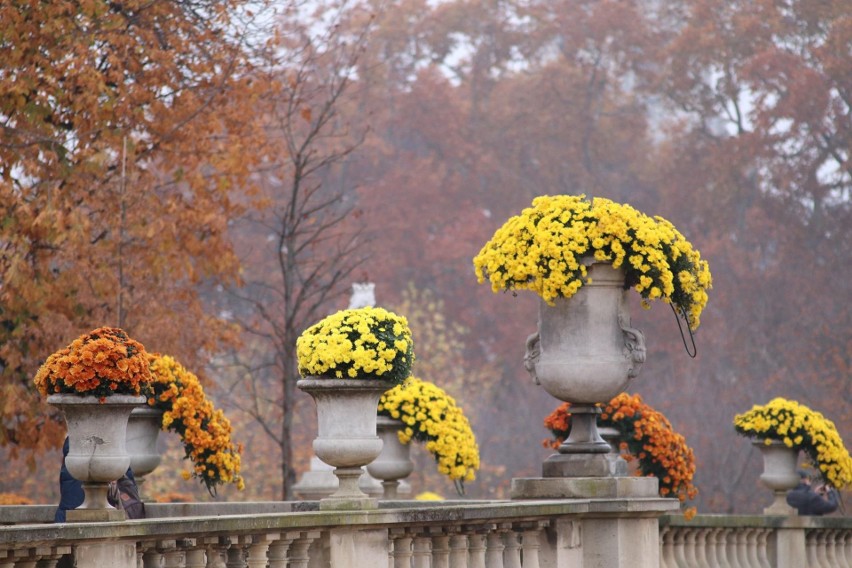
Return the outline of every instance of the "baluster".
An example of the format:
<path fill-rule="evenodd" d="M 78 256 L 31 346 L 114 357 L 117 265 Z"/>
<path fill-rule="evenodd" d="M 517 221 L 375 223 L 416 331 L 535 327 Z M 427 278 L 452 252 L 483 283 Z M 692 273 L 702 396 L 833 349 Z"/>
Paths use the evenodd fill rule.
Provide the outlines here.
<path fill-rule="evenodd" d="M 227 568 L 224 559 L 227 554 L 227 550 L 230 545 L 230 540 L 225 537 L 209 537 L 202 540 L 206 547 L 207 568 Z"/>
<path fill-rule="evenodd" d="M 673 542 L 674 544 L 674 556 L 677 568 L 688 568 L 685 557 L 685 542 L 688 530 L 681 527 L 675 529 Z"/>
<path fill-rule="evenodd" d="M 818 568 L 818 560 L 816 556 L 816 535 L 814 530 L 806 530 L 806 555 L 808 568 Z"/>
<path fill-rule="evenodd" d="M 684 557 L 686 561 L 686 566 L 691 567 L 697 567 L 698 563 L 695 548 L 696 550 L 697 533 L 698 529 L 686 529 L 684 537 Z"/>
<path fill-rule="evenodd" d="M 309 551 L 310 547 L 314 540 L 318 538 L 320 534 L 319 531 L 309 531 L 307 532 L 301 532 L 298 538 L 291 544 L 290 549 L 291 556 L 290 559 L 290 568 L 307 568 L 310 558 Z"/>
<path fill-rule="evenodd" d="M 157 544 L 157 550 L 162 559 L 162 564 L 163 568 L 181 568 L 184 562 L 184 550 L 177 550 L 177 543 L 173 540 L 167 541 L 159 541 Z"/>
<path fill-rule="evenodd" d="M 848 529 L 840 533 L 841 537 L 838 541 L 838 548 L 837 552 L 843 563 L 840 565 L 844 568 L 852 568 L 852 532 Z"/>
<path fill-rule="evenodd" d="M 294 538 L 292 534 L 288 534 L 272 543 L 268 551 L 269 568 L 287 568 L 287 553 Z"/>
<path fill-rule="evenodd" d="M 677 568 L 676 563 L 673 557 L 673 529 L 667 526 L 660 529 L 660 568 Z"/>
<path fill-rule="evenodd" d="M 758 536 L 760 528 L 750 528 L 745 531 L 745 535 L 747 546 L 747 552 L 748 566 L 751 568 L 760 568 L 760 562 L 758 558 Z"/>
<path fill-rule="evenodd" d="M 244 546 L 246 537 L 234 537 L 230 539 L 230 545 L 227 550 L 226 555 L 227 560 L 226 563 L 227 568 L 246 568 L 245 554 L 245 550 Z M 249 541 L 250 543 L 250 537 L 248 537 Z"/>
<path fill-rule="evenodd" d="M 207 556 L 205 550 L 202 548 L 192 548 L 186 551 L 186 561 L 185 568 L 207 568 Z"/>
<path fill-rule="evenodd" d="M 475 532 L 469 535 L 468 539 L 469 545 L 469 568 L 486 568 L 485 562 L 486 544 L 486 536 L 480 532 Z"/>
<path fill-rule="evenodd" d="M 772 568 L 768 556 L 768 544 L 771 533 L 771 529 L 764 529 L 766 528 L 758 530 L 758 542 L 757 555 L 760 568 Z"/>
<path fill-rule="evenodd" d="M 393 547 L 392 551 L 393 559 L 393 568 L 411 568 L 412 548 L 412 537 L 402 529 L 391 529 L 389 532 L 393 539 Z"/>
<path fill-rule="evenodd" d="M 485 564 L 486 568 L 503 568 L 503 556 L 505 548 L 503 541 L 502 534 L 505 529 L 498 528 L 487 533 L 486 542 L 486 548 Z"/>
<path fill-rule="evenodd" d="M 430 568 L 431 544 L 431 538 L 422 534 L 414 537 L 413 552 L 413 568 Z"/>
<path fill-rule="evenodd" d="M 450 536 L 443 533 L 433 535 L 432 540 L 432 568 L 449 568 L 450 564 Z"/>
<path fill-rule="evenodd" d="M 532 529 L 524 530 L 522 536 L 522 546 L 523 564 L 524 568 L 539 568 L 539 548 L 540 550 L 539 535 L 543 532 L 543 527 L 540 527 Z"/>
<path fill-rule="evenodd" d="M 826 530 L 826 559 L 829 566 L 839 568 L 841 560 L 836 553 L 836 542 L 839 535 L 836 530 Z"/>
<path fill-rule="evenodd" d="M 707 557 L 708 545 L 707 541 L 710 536 L 710 531 L 705 528 L 697 528 L 695 531 L 695 540 L 696 542 L 694 551 L 697 564 L 695 565 L 701 568 L 712 568 L 709 563 Z"/>
<path fill-rule="evenodd" d="M 726 528 L 721 531 L 722 543 L 720 550 L 725 568 L 737 568 L 736 545 L 736 531 L 733 529 Z"/>
<path fill-rule="evenodd" d="M 718 529 L 709 528 L 702 532 L 705 534 L 704 549 L 705 547 L 704 558 L 706 565 L 710 568 L 718 568 L 720 565 L 717 558 L 717 535 Z"/>
<path fill-rule="evenodd" d="M 280 533 L 267 533 L 253 536 L 251 544 L 248 548 L 248 557 L 247 564 L 249 568 L 266 568 L 268 564 L 268 552 L 272 543 L 280 538 Z"/>
<path fill-rule="evenodd" d="M 521 568 L 520 553 L 521 547 L 518 532 L 513 529 L 510 529 L 504 533 L 504 568 Z"/>
<path fill-rule="evenodd" d="M 162 559 L 162 555 L 157 549 L 157 543 L 145 543 L 144 546 L 142 556 L 142 564 L 143 568 L 160 568 Z"/>
<path fill-rule="evenodd" d="M 464 534 L 453 534 L 450 538 L 450 553 L 449 558 L 450 564 L 450 568 L 468 568 L 468 536 Z"/>
<path fill-rule="evenodd" d="M 817 542 L 818 542 L 817 557 L 819 560 L 819 566 L 822 568 L 836 568 L 836 565 L 831 563 L 827 555 L 828 547 L 828 531 L 824 529 L 818 531 Z"/>

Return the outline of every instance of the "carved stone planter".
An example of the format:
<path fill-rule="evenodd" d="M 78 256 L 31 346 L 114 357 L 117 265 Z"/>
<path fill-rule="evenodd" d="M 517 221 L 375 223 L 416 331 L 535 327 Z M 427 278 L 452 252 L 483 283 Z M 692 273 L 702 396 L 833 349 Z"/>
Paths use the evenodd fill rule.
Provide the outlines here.
<path fill-rule="evenodd" d="M 147 406 L 132 409 L 127 426 L 127 435 L 126 446 L 131 458 L 130 466 L 133 472 L 137 484 L 141 490 L 146 476 L 155 470 L 161 462 L 162 458 L 157 446 L 161 430 L 164 411 Z"/>
<path fill-rule="evenodd" d="M 359 479 L 363 473 L 362 468 L 374 460 L 382 451 L 382 441 L 376 434 L 377 415 L 376 410 L 380 396 L 394 385 L 390 382 L 373 380 L 353 380 L 317 377 L 299 380 L 297 386 L 313 398 L 316 404 L 318 425 L 318 436 L 313 442 L 313 448 L 317 457 L 325 463 L 335 467 L 334 473 L 339 481 L 338 491 L 320 501 L 320 509 L 366 509 L 377 508 L 377 501 L 359 489 Z"/>
<path fill-rule="evenodd" d="M 389 418 L 385 416 L 377 416 L 377 432 L 383 443 L 381 454 L 367 467 L 367 471 L 375 478 L 381 480 L 384 490 L 383 499 L 397 499 L 400 480 L 410 475 L 414 468 L 414 464 L 410 457 L 410 444 L 401 443 L 398 436 L 398 432 L 404 429 L 405 425 L 402 421 Z"/>
<path fill-rule="evenodd" d="M 645 359 L 645 345 L 643 332 L 631 327 L 624 283 L 625 275 L 623 268 L 615 269 L 608 263 L 592 263 L 588 268 L 588 281 L 572 297 L 556 299 L 554 307 L 540 300 L 538 332 L 528 337 L 525 365 L 536 383 L 557 399 L 571 403 L 572 425 L 570 435 L 558 449 L 559 453 L 547 459 L 543 468 L 545 477 L 614 475 L 605 462 L 571 458 L 570 455 L 607 454 L 612 449 L 600 436 L 597 427 L 597 416 L 601 413 L 594 403 L 604 403 L 625 390 L 630 380 L 637 376 Z"/>
<path fill-rule="evenodd" d="M 65 459 L 66 466 L 70 474 L 82 483 L 85 493 L 85 501 L 74 511 L 69 511 L 69 521 L 75 512 L 89 510 L 104 511 L 115 510 L 107 501 L 108 483 L 118 479 L 126 472 L 131 460 L 126 448 L 126 438 L 128 419 L 133 409 L 144 404 L 146 400 L 145 396 L 114 395 L 101 399 L 95 396 L 83 396 L 71 394 L 54 394 L 47 397 L 47 402 L 61 410 L 65 416 L 69 441 L 69 452 Z M 123 512 L 116 511 L 123 518 Z"/>
<path fill-rule="evenodd" d="M 760 478 L 761 483 L 770 489 L 774 495 L 773 503 L 768 507 L 764 509 L 764 514 L 771 515 L 795 515 L 797 511 L 786 503 L 786 493 L 798 485 L 800 478 L 797 469 L 799 450 L 788 447 L 780 440 L 772 440 L 768 445 L 762 440 L 753 440 L 753 444 L 761 451 L 764 468 Z"/>

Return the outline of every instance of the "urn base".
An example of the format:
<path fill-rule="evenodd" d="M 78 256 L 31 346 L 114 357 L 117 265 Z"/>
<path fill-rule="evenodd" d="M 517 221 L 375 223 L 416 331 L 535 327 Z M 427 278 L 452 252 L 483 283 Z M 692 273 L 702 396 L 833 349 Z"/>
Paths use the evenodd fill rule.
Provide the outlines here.
<path fill-rule="evenodd" d="M 542 463 L 542 475 L 546 478 L 608 477 L 627 477 L 627 462 L 617 454 L 612 453 L 606 454 L 578 454 L 553 454 Z"/>
<path fill-rule="evenodd" d="M 636 498 L 658 498 L 658 480 L 654 477 L 586 477 L 562 478 L 512 478 L 509 498 L 517 500 L 530 499 L 598 499 Z"/>

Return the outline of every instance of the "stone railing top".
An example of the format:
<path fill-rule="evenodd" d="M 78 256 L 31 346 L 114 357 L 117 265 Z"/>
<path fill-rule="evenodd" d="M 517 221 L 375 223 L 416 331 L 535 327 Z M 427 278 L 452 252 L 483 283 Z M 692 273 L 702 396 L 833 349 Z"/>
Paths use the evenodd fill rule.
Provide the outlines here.
<path fill-rule="evenodd" d="M 179 533 L 183 538 L 217 535 L 236 535 L 254 533 L 373 526 L 379 527 L 472 526 L 498 522 L 509 523 L 537 522 L 552 517 L 574 515 L 578 517 L 619 515 L 636 517 L 655 516 L 678 508 L 677 500 L 655 498 L 649 499 L 496 501 L 419 502 L 415 507 L 411 501 L 384 503 L 381 509 L 362 511 L 316 511 L 316 502 L 173 504 L 151 504 L 146 519 L 128 521 L 55 524 L 22 524 L 0 527 L 0 545 L 34 546 L 48 542 L 56 544 L 80 540 L 129 539 L 168 539 Z M 0 523 L 7 523 L 9 507 L 0 507 Z M 55 508 L 50 506 L 50 521 Z"/>
<path fill-rule="evenodd" d="M 697 528 L 776 528 L 805 529 L 815 528 L 852 529 L 852 516 L 794 516 L 772 515 L 732 515 L 714 514 L 698 515 L 687 521 L 683 515 L 674 514 L 660 516 L 660 527 Z"/>

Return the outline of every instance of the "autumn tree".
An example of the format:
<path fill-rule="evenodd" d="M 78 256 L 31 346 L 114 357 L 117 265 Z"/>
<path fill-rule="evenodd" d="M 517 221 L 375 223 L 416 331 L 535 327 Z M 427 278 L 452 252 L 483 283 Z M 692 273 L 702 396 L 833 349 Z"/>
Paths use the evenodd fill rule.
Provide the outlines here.
<path fill-rule="evenodd" d="M 294 421 L 298 423 L 297 390 L 296 340 L 303 330 L 332 311 L 335 299 L 348 289 L 369 252 L 363 247 L 367 242 L 358 227 L 343 222 L 359 215 L 351 180 L 346 177 L 347 157 L 360 146 L 365 131 L 352 128 L 338 110 L 352 85 L 353 74 L 369 30 L 369 15 L 362 24 L 345 32 L 335 23 L 319 23 L 313 16 L 304 21 L 293 19 L 280 22 L 276 41 L 271 45 L 264 65 L 270 75 L 271 89 L 258 101 L 264 117 L 262 164 L 255 177 L 261 208 L 251 208 L 233 223 L 242 260 L 244 287 L 228 289 L 225 301 L 244 335 L 244 347 L 222 359 L 222 380 L 232 394 L 231 403 L 252 417 L 280 451 L 281 498 L 288 500 L 295 480 Z M 337 19 L 349 16 L 345 6 L 322 9 L 318 15 Z M 301 408 L 308 409 L 306 397 Z"/>
<path fill-rule="evenodd" d="M 55 444 L 59 431 L 29 385 L 39 362 L 83 331 L 105 324 L 120 325 L 154 351 L 166 349 L 198 372 L 199 353 L 216 349 L 232 335 L 226 323 L 204 307 L 201 283 L 238 281 L 238 263 L 226 234 L 227 219 L 239 210 L 231 192 L 244 184 L 252 161 L 251 111 L 255 81 L 249 72 L 250 13 L 242 0 L 179 2 L 48 2 L 21 0 L 0 5 L 0 236 L 0 396 L 3 419 L 0 423 L 0 444 L 39 448 Z"/>

